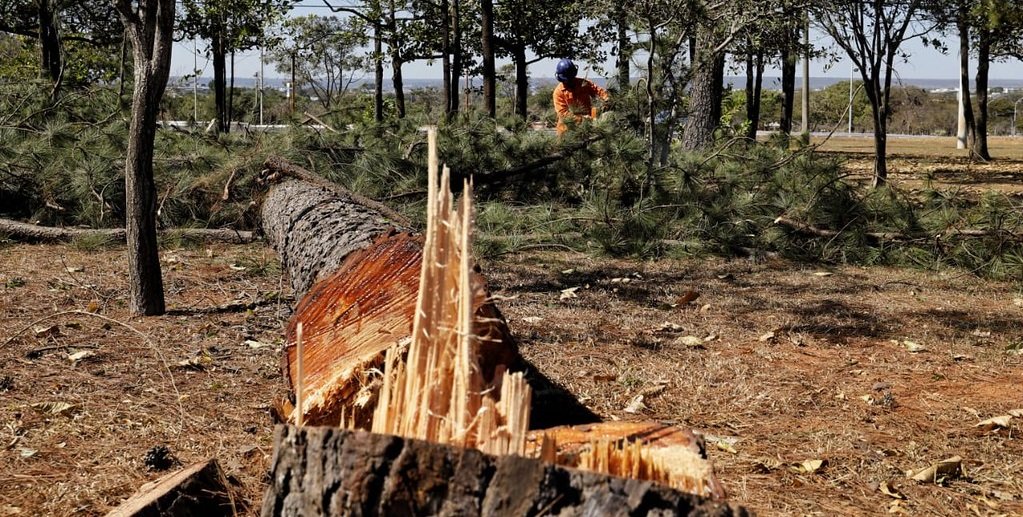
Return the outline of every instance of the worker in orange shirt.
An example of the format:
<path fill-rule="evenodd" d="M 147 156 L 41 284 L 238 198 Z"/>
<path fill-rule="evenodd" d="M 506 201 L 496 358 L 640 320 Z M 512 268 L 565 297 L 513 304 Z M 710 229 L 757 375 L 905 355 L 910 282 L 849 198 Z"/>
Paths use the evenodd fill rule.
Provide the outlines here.
<path fill-rule="evenodd" d="M 553 93 L 553 102 L 558 118 L 557 130 L 559 135 L 567 131 L 566 119 L 571 118 L 577 122 L 596 116 L 596 111 L 592 104 L 593 97 L 599 97 L 603 102 L 608 102 L 610 98 L 609 92 L 588 80 L 577 78 L 578 67 L 568 58 L 559 61 L 556 68 L 556 77 L 559 82 Z"/>

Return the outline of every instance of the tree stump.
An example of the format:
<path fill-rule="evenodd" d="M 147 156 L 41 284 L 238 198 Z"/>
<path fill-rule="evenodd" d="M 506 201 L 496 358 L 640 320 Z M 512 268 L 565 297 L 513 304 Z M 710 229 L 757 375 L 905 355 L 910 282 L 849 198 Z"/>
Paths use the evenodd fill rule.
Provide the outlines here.
<path fill-rule="evenodd" d="M 744 516 L 748 513 L 742 508 L 643 481 L 621 478 L 561 467 L 518 456 L 488 456 L 476 450 L 459 448 L 422 441 L 336 428 L 278 426 L 275 432 L 275 450 L 271 466 L 271 482 L 262 507 L 262 516 L 365 515 L 455 515 L 461 516 L 594 515 L 647 515 Z"/>

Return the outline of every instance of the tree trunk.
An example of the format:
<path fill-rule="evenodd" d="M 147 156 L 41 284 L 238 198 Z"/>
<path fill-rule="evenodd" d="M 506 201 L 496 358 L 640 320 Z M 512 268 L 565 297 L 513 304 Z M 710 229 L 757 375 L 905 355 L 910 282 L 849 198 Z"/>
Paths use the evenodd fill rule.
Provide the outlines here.
<path fill-rule="evenodd" d="M 617 52 L 616 63 L 618 87 L 623 90 L 627 88 L 630 83 L 631 61 L 631 42 L 628 35 L 628 22 L 627 13 L 623 2 L 616 3 L 615 15 Z"/>
<path fill-rule="evenodd" d="M 793 47 L 792 40 L 788 40 L 782 45 L 781 60 L 781 68 L 782 76 L 781 80 L 782 96 L 781 117 L 779 121 L 780 125 L 780 131 L 787 135 L 791 134 L 793 122 L 795 84 L 795 77 L 797 61 L 797 53 Z M 790 37 L 791 31 L 786 29 L 786 35 Z"/>
<path fill-rule="evenodd" d="M 453 0 L 442 0 L 441 7 L 442 5 L 443 20 L 442 25 L 443 29 L 442 38 L 441 58 L 442 70 L 442 94 L 444 101 L 444 113 L 446 118 L 450 118 L 453 111 L 457 105 L 457 99 L 453 104 L 452 99 L 452 88 L 457 85 L 457 79 L 452 86 L 451 73 L 451 47 L 452 39 L 450 13 L 450 2 Z"/>
<path fill-rule="evenodd" d="M 404 61 L 401 58 L 397 50 L 392 50 L 391 56 L 392 66 L 392 86 L 394 90 L 396 111 L 399 119 L 405 118 L 406 114 L 406 104 L 404 92 L 402 69 Z"/>
<path fill-rule="evenodd" d="M 887 162 L 886 158 L 887 132 L 886 93 L 881 90 L 880 81 L 877 76 L 867 78 L 866 84 L 868 88 L 867 95 L 871 105 L 874 130 L 874 138 L 875 156 L 872 187 L 876 188 L 884 185 L 887 181 Z"/>
<path fill-rule="evenodd" d="M 137 9 L 142 17 L 128 0 L 118 0 L 117 7 L 129 33 L 133 49 L 134 67 L 134 89 L 125 163 L 126 205 L 126 236 L 128 251 L 129 309 L 135 315 L 156 315 L 165 312 L 164 297 L 156 234 L 156 192 L 153 174 L 153 162 L 156 121 L 169 75 L 170 67 L 175 6 L 173 0 L 150 0 Z"/>
<path fill-rule="evenodd" d="M 284 515 L 517 515 L 651 515 L 730 516 L 748 515 L 745 509 L 648 482 L 565 468 L 521 456 L 489 456 L 478 451 L 393 436 L 323 427 L 300 428 L 279 426 L 275 431 L 270 483 L 263 504 L 262 515 L 266 517 Z"/>
<path fill-rule="evenodd" d="M 56 85 L 60 79 L 62 67 L 62 55 L 58 24 L 59 20 L 58 7 L 50 0 L 38 0 L 38 36 L 41 53 L 41 67 L 45 76 Z"/>
<path fill-rule="evenodd" d="M 976 121 L 975 145 L 974 152 L 982 159 L 987 160 L 991 159 L 988 147 L 987 135 L 988 131 L 987 124 L 989 115 L 988 108 L 988 87 L 991 41 L 992 36 L 990 29 L 982 28 L 978 35 L 978 64 L 976 80 L 976 86 L 978 101 L 978 109 Z"/>
<path fill-rule="evenodd" d="M 713 42 L 710 37 L 710 30 L 700 27 L 697 38 L 697 49 L 693 66 L 691 84 L 689 111 L 683 134 L 682 145 L 685 150 L 700 150 L 708 148 L 713 145 L 715 131 L 720 123 L 722 82 L 720 74 L 723 74 L 724 56 L 713 52 Z"/>
<path fill-rule="evenodd" d="M 482 31 L 482 62 L 483 96 L 484 110 L 490 118 L 496 118 L 496 73 L 494 39 L 493 0 L 480 0 Z"/>
<path fill-rule="evenodd" d="M 960 13 L 957 25 L 959 35 L 961 106 L 965 135 L 958 133 L 957 138 L 964 140 L 967 148 L 976 153 L 976 128 L 971 95 L 969 89 L 969 69 L 970 47 L 969 22 L 965 18 L 968 13 Z M 964 2 L 964 10 L 969 9 Z"/>
<path fill-rule="evenodd" d="M 374 65 L 374 120 L 379 123 L 384 120 L 383 82 L 384 78 L 384 72 L 382 48 L 381 24 L 379 20 L 374 24 L 373 37 L 374 49 L 373 53 Z"/>
<path fill-rule="evenodd" d="M 235 79 L 235 52 L 232 50 L 230 54 L 230 69 L 229 90 L 227 107 L 227 127 L 230 128 L 233 122 L 234 110 Z"/>
<path fill-rule="evenodd" d="M 451 50 L 450 90 L 449 109 L 448 114 L 449 118 L 455 116 L 459 112 L 460 100 L 460 90 L 459 85 L 463 67 L 463 61 L 462 42 L 460 22 L 460 0 L 450 0 Z"/>
<path fill-rule="evenodd" d="M 16 240 L 24 242 L 70 242 L 83 237 L 92 237 L 105 238 L 111 241 L 125 241 L 127 231 L 123 228 L 103 228 L 97 229 L 49 227 L 0 218 L 0 232 L 7 235 Z M 189 240 L 205 242 L 225 242 L 239 244 L 252 242 L 257 239 L 253 232 L 228 229 L 185 228 L 161 230 L 160 235 L 175 236 Z"/>
<path fill-rule="evenodd" d="M 511 51 L 516 70 L 515 113 L 525 121 L 528 117 L 528 110 L 527 106 L 528 94 L 528 64 L 526 58 L 526 50 L 524 46 L 519 46 Z"/>
<path fill-rule="evenodd" d="M 216 126 L 218 132 L 229 132 L 228 121 L 226 90 L 226 55 L 225 44 L 220 30 L 215 30 L 211 42 L 211 48 L 214 73 L 214 87 Z M 296 86 L 292 84 L 292 96 L 295 95 Z"/>
<path fill-rule="evenodd" d="M 746 135 L 755 142 L 757 141 L 757 130 L 760 126 L 760 109 L 764 80 L 764 55 L 762 50 L 757 50 L 756 55 L 753 59 L 754 74 L 753 83 L 753 94 L 752 105 L 746 114 L 750 122 L 749 132 Z"/>
<path fill-rule="evenodd" d="M 279 255 L 299 302 L 288 327 L 283 369 L 289 382 L 297 377 L 297 326 L 300 321 L 304 327 L 304 358 L 303 411 L 307 423 L 336 425 L 343 414 L 360 426 L 368 422 L 380 380 L 374 373 L 382 364 L 384 350 L 411 334 L 423 250 L 421 237 L 413 236 L 405 218 L 380 204 L 353 194 L 279 158 L 270 158 L 265 165 L 271 185 L 262 205 L 262 223 L 267 239 Z M 516 365 L 518 352 L 495 305 L 480 300 L 477 335 L 488 336 L 480 350 L 480 364 L 488 379 L 499 364 Z"/>

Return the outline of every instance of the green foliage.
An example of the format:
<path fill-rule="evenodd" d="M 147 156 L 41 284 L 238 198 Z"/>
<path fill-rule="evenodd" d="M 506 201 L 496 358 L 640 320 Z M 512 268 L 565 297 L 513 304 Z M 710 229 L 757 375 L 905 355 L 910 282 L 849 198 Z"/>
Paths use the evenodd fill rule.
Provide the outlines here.
<path fill-rule="evenodd" d="M 368 56 L 357 51 L 368 43 L 368 25 L 359 17 L 342 18 L 308 15 L 289 19 L 283 23 L 283 37 L 271 49 L 268 60 L 274 64 L 277 71 L 286 74 L 291 74 L 293 65 L 296 70 L 295 74 L 301 88 L 309 88 L 325 109 L 330 109 L 344 95 L 352 81 L 370 64 Z"/>

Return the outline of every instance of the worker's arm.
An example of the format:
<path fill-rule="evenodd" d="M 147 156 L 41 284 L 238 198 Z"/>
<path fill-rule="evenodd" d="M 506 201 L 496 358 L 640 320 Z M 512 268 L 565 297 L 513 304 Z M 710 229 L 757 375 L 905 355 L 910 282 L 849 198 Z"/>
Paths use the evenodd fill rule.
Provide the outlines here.
<path fill-rule="evenodd" d="M 610 94 L 606 89 L 602 88 L 590 80 L 589 82 L 592 97 L 593 96 L 599 97 L 602 101 L 606 102 L 610 100 Z"/>

